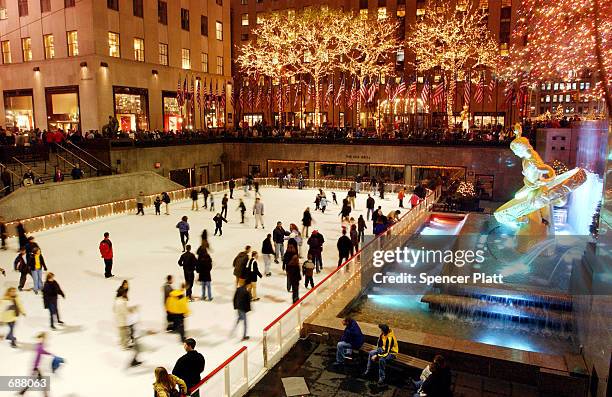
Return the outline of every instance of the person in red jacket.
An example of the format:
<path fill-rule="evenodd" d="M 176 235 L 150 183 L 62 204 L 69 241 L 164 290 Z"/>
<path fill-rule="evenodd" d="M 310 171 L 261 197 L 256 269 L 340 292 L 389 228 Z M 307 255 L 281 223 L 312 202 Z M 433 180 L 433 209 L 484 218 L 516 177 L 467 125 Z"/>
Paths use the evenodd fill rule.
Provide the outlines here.
<path fill-rule="evenodd" d="M 109 238 L 109 233 L 105 231 L 104 235 L 104 239 L 100 242 L 99 249 L 105 265 L 105 278 L 115 277 L 114 276 L 111 271 L 112 271 L 113 259 L 113 254 L 112 243 Z"/>

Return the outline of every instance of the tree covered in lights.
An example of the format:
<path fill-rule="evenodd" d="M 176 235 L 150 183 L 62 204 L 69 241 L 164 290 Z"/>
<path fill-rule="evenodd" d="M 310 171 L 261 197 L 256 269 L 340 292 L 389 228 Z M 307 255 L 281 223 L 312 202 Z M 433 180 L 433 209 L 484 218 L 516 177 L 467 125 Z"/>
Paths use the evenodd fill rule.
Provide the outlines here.
<path fill-rule="evenodd" d="M 612 0 L 521 0 L 517 13 L 517 20 L 513 35 L 513 43 L 510 47 L 510 53 L 504 68 L 504 74 L 513 80 L 526 79 L 534 83 L 549 79 L 560 79 L 573 78 L 584 70 L 595 71 L 600 82 L 597 87 L 605 96 L 608 112 L 612 107 L 609 76 L 612 72 Z"/>
<path fill-rule="evenodd" d="M 464 77 L 469 69 L 475 69 L 496 68 L 499 63 L 499 53 L 498 44 L 491 34 L 487 26 L 487 16 L 485 11 L 471 5 L 459 10 L 447 1 L 440 0 L 429 2 L 420 21 L 413 26 L 406 38 L 406 44 L 415 57 L 415 67 L 418 72 L 439 71 L 444 78 L 446 82 Z M 453 95 L 448 95 L 447 110 L 449 124 L 453 124 Z"/>

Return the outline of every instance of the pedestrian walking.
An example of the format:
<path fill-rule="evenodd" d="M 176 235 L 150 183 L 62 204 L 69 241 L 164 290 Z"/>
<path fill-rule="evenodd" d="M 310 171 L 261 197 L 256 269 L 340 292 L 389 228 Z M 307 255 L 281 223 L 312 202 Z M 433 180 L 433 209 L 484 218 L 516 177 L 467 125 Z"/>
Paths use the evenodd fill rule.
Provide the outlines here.
<path fill-rule="evenodd" d="M 140 191 L 136 198 L 137 210 L 137 215 L 141 214 L 140 215 L 144 216 L 144 203 L 145 197 L 143 192 L 141 191 Z"/>
<path fill-rule="evenodd" d="M 173 324 L 172 329 L 179 334 L 181 343 L 185 340 L 185 329 L 184 320 L 190 314 L 189 305 L 189 301 L 186 295 L 185 284 L 183 284 L 180 289 L 178 289 L 171 291 L 166 302 L 166 309 L 169 314 L 169 318 Z"/>
<path fill-rule="evenodd" d="M 302 235 L 306 238 L 308 238 L 308 231 L 312 224 L 312 215 L 311 215 L 309 207 L 308 207 L 304 210 L 302 220 Z"/>
<path fill-rule="evenodd" d="M 17 320 L 20 316 L 24 316 L 26 315 L 17 293 L 17 289 L 13 287 L 9 287 L 6 291 L 2 299 L 3 306 L 1 322 L 7 324 L 9 331 L 4 339 L 10 341 L 11 347 L 15 348 L 17 347 L 16 343 L 15 330 Z"/>
<path fill-rule="evenodd" d="M 246 285 L 240 285 L 236 290 L 233 299 L 233 306 L 237 313 L 237 320 L 234 327 L 232 331 L 232 335 L 234 334 L 237 327 L 241 320 L 243 323 L 243 336 L 242 341 L 250 339 L 247 333 L 247 313 L 251 311 L 251 296 L 248 290 Z"/>
<path fill-rule="evenodd" d="M 204 370 L 205 366 L 205 360 L 203 355 L 195 350 L 196 342 L 193 338 L 187 338 L 184 342 L 183 346 L 186 353 L 178 359 L 171 373 L 184 381 L 188 390 L 190 390 L 200 382 L 201 378 L 201 374 Z M 200 395 L 198 390 L 189 395 L 192 397 L 199 397 Z"/>
<path fill-rule="evenodd" d="M 308 254 L 312 255 L 313 261 L 315 264 L 316 273 L 320 273 L 323 266 L 322 255 L 323 245 L 325 241 L 324 236 L 316 230 L 313 230 L 312 234 L 307 241 L 309 248 Z"/>
<path fill-rule="evenodd" d="M 255 197 L 255 202 L 253 208 L 253 214 L 255 218 L 255 228 L 257 228 L 261 224 L 262 229 L 264 229 L 264 223 L 263 219 L 264 211 L 264 206 L 259 197 Z"/>
<path fill-rule="evenodd" d="M 303 262 L 302 269 L 305 279 L 305 288 L 309 289 L 308 288 L 309 283 L 310 284 L 312 289 L 313 287 L 314 289 L 314 282 L 313 277 L 315 268 L 315 264 L 312 260 L 312 254 L 308 254 L 308 256 L 307 260 Z"/>
<path fill-rule="evenodd" d="M 211 278 L 212 264 L 212 259 L 204 245 L 201 245 L 197 251 L 197 265 L 196 269 L 199 275 L 199 279 L 198 280 L 201 284 L 202 292 L 202 296 L 201 298 L 204 302 L 205 300 L 212 301 L 213 299 L 211 290 L 212 276 Z M 205 297 L 207 292 L 208 297 L 209 298 Z"/>
<path fill-rule="evenodd" d="M 169 205 L 171 201 L 170 197 L 167 192 L 162 192 L 162 201 L 165 205 L 165 213 L 166 215 L 170 215 L 169 209 Z"/>
<path fill-rule="evenodd" d="M 190 196 L 192 203 L 191 210 L 199 211 L 198 199 L 198 195 L 199 195 L 198 191 L 195 187 L 191 189 Z"/>
<path fill-rule="evenodd" d="M 251 247 L 247 245 L 244 250 L 239 253 L 234 259 L 233 264 L 233 274 L 235 277 L 236 282 L 236 286 L 244 285 L 245 279 L 241 277 L 243 276 L 244 270 L 249 260 L 251 249 Z"/>
<path fill-rule="evenodd" d="M 375 204 L 375 200 L 369 193 L 366 201 L 367 215 L 367 220 L 370 220 L 370 217 L 373 216 Z"/>
<path fill-rule="evenodd" d="M 213 219 L 213 221 L 215 224 L 215 228 L 214 235 L 216 236 L 218 232 L 220 237 L 221 235 L 222 237 L 222 230 L 223 222 L 227 223 L 227 220 L 219 213 L 217 213 Z M 212 209 L 212 205 L 211 203 L 211 207 Z"/>
<path fill-rule="evenodd" d="M 186 252 L 181 255 L 177 264 L 184 269 L 183 270 L 186 288 L 186 294 L 189 300 L 193 302 L 192 295 L 192 290 L 194 282 L 194 273 L 196 269 L 197 262 L 197 258 L 191 251 L 191 245 L 186 245 L 185 248 Z"/>
<path fill-rule="evenodd" d="M 182 246 L 182 252 L 185 252 L 185 248 L 187 243 L 189 240 L 189 233 L 190 227 L 188 223 L 188 218 L 187 216 L 183 216 L 179 222 L 177 223 L 176 228 L 179 229 L 179 233 Z"/>
<path fill-rule="evenodd" d="M 367 229 L 367 226 L 365 220 L 362 215 L 360 215 L 357 222 L 358 238 L 359 241 L 363 243 L 364 241 L 365 229 Z"/>
<path fill-rule="evenodd" d="M 245 217 L 246 207 L 242 199 L 240 199 L 239 204 L 236 210 L 239 210 L 241 214 L 241 221 L 240 223 L 244 224 L 245 222 Z"/>
<path fill-rule="evenodd" d="M 164 367 L 157 367 L 155 370 L 155 382 L 153 385 L 154 397 L 177 397 L 181 395 L 188 395 L 188 390 L 184 381 L 175 375 L 169 374 Z"/>
<path fill-rule="evenodd" d="M 236 184 L 234 179 L 232 178 L 231 178 L 228 183 L 230 195 L 230 199 L 233 199 L 233 194 Z"/>
<path fill-rule="evenodd" d="M 105 266 L 105 270 L 104 274 L 105 278 L 110 278 L 115 276 L 112 274 L 113 258 L 113 246 L 111 241 L 109 237 L 109 233 L 105 231 L 103 240 L 99 243 L 99 250 L 104 262 Z"/>
<path fill-rule="evenodd" d="M 201 189 L 201 192 L 203 196 L 204 200 L 203 208 L 208 208 L 208 198 L 210 194 L 210 192 L 204 185 Z"/>
<path fill-rule="evenodd" d="M 46 275 L 46 280 L 42 290 L 43 298 L 44 308 L 49 310 L 50 316 L 50 326 L 52 329 L 56 329 L 54 322 L 54 317 L 57 318 L 57 323 L 63 325 L 64 323 L 60 318 L 58 307 L 58 296 L 65 298 L 65 295 L 61 288 L 55 279 L 54 273 L 50 272 Z"/>
<path fill-rule="evenodd" d="M 224 195 L 221 202 L 222 206 L 221 211 L 221 215 L 227 218 L 228 202 L 229 198 L 228 200 L 227 194 L 224 194 Z"/>
<path fill-rule="evenodd" d="M 290 232 L 286 231 L 282 226 L 282 222 L 278 221 L 276 226 L 272 234 L 275 245 L 275 263 L 279 263 L 279 257 L 281 260 L 284 255 L 284 244 L 285 236 L 289 236 Z"/>
<path fill-rule="evenodd" d="M 249 280 L 248 287 L 249 292 L 253 301 L 259 300 L 259 297 L 257 297 L 257 283 L 258 279 L 263 277 L 259 270 L 257 261 L 258 257 L 258 253 L 255 251 L 253 251 L 249 260 L 246 267 L 245 274 L 241 277 Z"/>
<path fill-rule="evenodd" d="M 347 235 L 346 228 L 343 228 L 341 237 L 338 239 L 337 246 L 339 256 L 338 263 L 338 267 L 340 267 L 344 261 L 349 259 L 349 257 L 353 255 L 354 249 L 351 239 Z"/>
<path fill-rule="evenodd" d="M 156 198 L 154 202 L 155 211 L 155 215 L 161 215 L 161 206 L 162 202 L 160 196 L 156 196 Z"/>
<path fill-rule="evenodd" d="M 38 246 L 33 248 L 32 252 L 28 258 L 28 264 L 33 279 L 34 285 L 33 290 L 36 295 L 42 288 L 43 280 L 42 282 L 43 272 L 48 270 L 44 259 Z"/>
<path fill-rule="evenodd" d="M 271 275 L 270 267 L 273 255 L 274 255 L 274 250 L 272 244 L 272 240 L 271 238 L 272 236 L 269 232 L 266 237 L 262 243 L 261 253 L 263 257 L 264 263 L 264 272 L 266 277 L 270 277 Z"/>

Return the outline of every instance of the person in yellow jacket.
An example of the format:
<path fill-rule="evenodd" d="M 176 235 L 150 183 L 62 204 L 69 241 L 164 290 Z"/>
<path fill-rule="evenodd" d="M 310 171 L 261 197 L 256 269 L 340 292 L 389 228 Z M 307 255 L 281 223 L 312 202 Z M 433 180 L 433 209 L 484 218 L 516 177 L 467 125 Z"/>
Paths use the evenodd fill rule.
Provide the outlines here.
<path fill-rule="evenodd" d="M 396 358 L 398 351 L 398 347 L 397 340 L 393 332 L 387 324 L 381 324 L 378 326 L 381 331 L 377 344 L 377 348 L 369 352 L 367 366 L 363 375 L 366 376 L 369 372 L 372 362 L 378 361 L 379 365 L 379 374 L 378 381 L 379 385 L 384 384 L 385 378 L 385 369 L 388 362 Z"/>
<path fill-rule="evenodd" d="M 14 330 L 18 316 L 26 316 L 17 294 L 17 288 L 11 287 L 7 289 L 1 302 L 2 311 L 0 321 L 7 324 L 9 328 L 9 332 L 6 336 L 5 339 L 10 341 L 11 347 L 16 348 L 16 338 L 14 335 Z"/>
<path fill-rule="evenodd" d="M 185 284 L 183 284 L 181 289 L 177 289 L 170 292 L 166 301 L 166 309 L 169 319 L 172 324 L 172 329 L 179 332 L 181 344 L 185 340 L 184 323 L 184 318 L 190 315 L 189 304 L 185 289 Z"/>

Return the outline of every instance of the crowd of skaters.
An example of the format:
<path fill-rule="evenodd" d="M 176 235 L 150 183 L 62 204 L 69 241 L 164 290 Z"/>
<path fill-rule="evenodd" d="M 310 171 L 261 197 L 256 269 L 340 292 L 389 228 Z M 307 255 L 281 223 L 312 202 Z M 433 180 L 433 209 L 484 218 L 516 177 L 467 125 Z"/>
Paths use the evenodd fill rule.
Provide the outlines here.
<path fill-rule="evenodd" d="M 248 246 L 236 256 L 233 262 L 233 270 L 236 282 L 233 304 L 237 314 L 234 330 L 243 323 L 242 340 L 250 339 L 247 332 L 247 313 L 252 310 L 251 302 L 261 299 L 257 296 L 257 281 L 264 277 L 271 277 L 271 263 L 281 263 L 287 279 L 287 291 L 291 294 L 293 303 L 299 300 L 300 281 L 304 280 L 304 288 L 314 288 L 314 277 L 323 267 L 322 255 L 325 239 L 320 231 L 311 229 L 314 223 L 313 216 L 308 206 L 302 214 L 301 228 L 291 222 L 287 231 L 280 220 L 262 242 L 259 253 Z M 178 333 L 181 342 L 189 346 L 185 333 L 185 318 L 190 315 L 189 304 L 196 300 L 193 290 L 196 279 L 201 285 L 201 301 L 213 301 L 211 271 L 213 267 L 207 230 L 202 232 L 200 245 L 193 254 L 189 240 L 189 225 L 187 216 L 182 216 L 177 226 L 183 251 L 177 263 L 183 269 L 184 281 L 178 287 L 174 287 L 174 277 L 168 275 L 162 288 L 167 325 L 166 331 Z M 20 272 L 19 287 L 7 289 L 2 302 L 2 321 L 8 325 L 9 331 L 6 338 L 13 347 L 17 347 L 15 332 L 16 321 L 26 313 L 17 293 L 22 291 L 29 275 L 32 279 L 32 291 L 36 294 L 42 292 L 44 308 L 49 311 L 50 327 L 55 330 L 57 325 L 63 325 L 59 312 L 58 297 L 66 297 L 53 273 L 49 272 L 42 252 L 33 236 L 28 236 L 23 225 L 19 223 L 17 227 L 20 250 L 14 262 L 14 270 Z M 341 235 L 337 242 L 339 266 L 357 251 L 367 228 L 366 221 L 361 214 L 356 222 L 350 215 L 355 207 L 355 199 L 362 183 L 358 182 L 347 193 L 340 205 L 337 200 L 336 193 L 332 191 L 332 202 L 339 208 Z M 130 366 L 140 365 L 138 354 L 140 350 L 136 328 L 138 320 L 138 307 L 129 303 L 129 284 L 125 279 L 118 288 L 113 309 L 119 336 L 119 345 L 124 349 L 131 349 L 135 352 Z M 397 211 L 385 216 L 380 206 L 374 211 L 375 200 L 369 193 L 366 202 L 368 220 L 372 220 L 374 232 L 380 224 L 387 226 L 397 219 Z M 255 216 L 255 228 L 264 226 L 264 208 L 259 188 L 249 177 L 245 177 L 244 190 L 245 197 L 253 189 L 256 196 L 252 211 Z M 105 278 L 113 278 L 113 247 L 109 232 L 105 232 L 98 248 L 103 261 Z M 205 187 L 192 196 L 192 211 L 209 208 L 214 211 L 214 197 Z M 170 215 L 170 197 L 165 191 L 154 200 L 155 214 L 160 216 L 161 204 L 165 202 L 165 214 Z M 324 214 L 327 206 L 327 198 L 324 190 L 319 190 L 315 198 L 316 210 Z M 225 193 L 222 202 L 222 211 L 227 215 L 229 200 L 234 198 L 235 181 L 231 179 L 229 197 Z M 140 191 L 137 197 L 137 214 L 144 215 L 144 194 Z M 245 223 L 246 204 L 239 198 L 236 210 L 241 212 L 240 222 Z M 156 380 L 169 386 L 168 375 L 165 379 L 162 371 L 156 371 Z M 204 197 L 203 206 L 199 206 L 199 193 Z M 258 264 L 261 259 L 264 265 L 263 274 Z M 220 212 L 215 216 L 227 221 Z M 43 286 L 43 272 L 47 272 Z M 303 252 L 304 242 L 309 247 Z M 403 197 L 398 196 L 401 207 Z"/>

